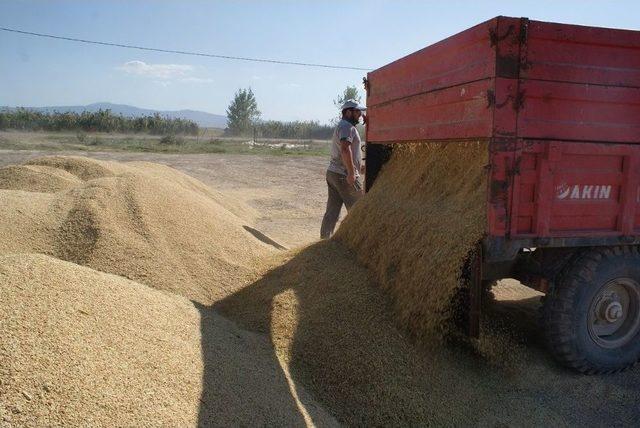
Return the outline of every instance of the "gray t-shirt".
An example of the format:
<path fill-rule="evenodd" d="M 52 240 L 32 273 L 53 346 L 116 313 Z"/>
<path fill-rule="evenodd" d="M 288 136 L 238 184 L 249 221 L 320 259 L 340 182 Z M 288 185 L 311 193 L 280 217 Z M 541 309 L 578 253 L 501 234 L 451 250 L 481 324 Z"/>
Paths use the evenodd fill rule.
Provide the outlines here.
<path fill-rule="evenodd" d="M 328 170 L 343 175 L 347 176 L 347 170 L 344 165 L 341 157 L 340 142 L 343 138 L 344 139 L 350 142 L 351 151 L 354 164 L 354 173 L 357 178 L 360 174 L 360 170 L 362 154 L 361 149 L 361 140 L 358 131 L 355 126 L 346 120 L 341 119 L 334 132 L 331 147 L 331 158 L 329 163 Z"/>

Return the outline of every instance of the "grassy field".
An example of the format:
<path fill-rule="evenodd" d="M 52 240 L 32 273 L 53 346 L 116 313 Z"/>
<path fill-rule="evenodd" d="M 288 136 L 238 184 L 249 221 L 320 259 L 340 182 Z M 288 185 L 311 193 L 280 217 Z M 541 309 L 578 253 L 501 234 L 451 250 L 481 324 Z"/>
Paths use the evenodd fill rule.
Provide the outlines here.
<path fill-rule="evenodd" d="M 200 136 L 182 136 L 168 137 L 137 134 L 78 133 L 62 132 L 58 133 L 46 132 L 29 132 L 5 131 L 0 133 L 0 149 L 11 150 L 34 150 L 55 151 L 80 150 L 89 152 L 104 151 L 145 152 L 192 154 L 201 153 L 220 153 L 243 154 L 324 156 L 329 153 L 329 141 L 317 140 L 301 140 L 261 139 L 254 141 L 249 138 L 233 138 L 223 137 L 218 133 L 212 131 Z"/>

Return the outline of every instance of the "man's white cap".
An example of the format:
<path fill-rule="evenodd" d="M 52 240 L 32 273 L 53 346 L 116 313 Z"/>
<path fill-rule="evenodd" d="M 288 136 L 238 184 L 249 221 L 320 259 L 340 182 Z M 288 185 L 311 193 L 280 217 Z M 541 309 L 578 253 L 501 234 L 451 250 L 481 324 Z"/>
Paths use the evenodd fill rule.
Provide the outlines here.
<path fill-rule="evenodd" d="M 356 109 L 361 111 L 365 111 L 368 109 L 367 108 L 359 104 L 355 100 L 351 99 L 345 101 L 341 108 L 342 112 L 346 109 Z"/>

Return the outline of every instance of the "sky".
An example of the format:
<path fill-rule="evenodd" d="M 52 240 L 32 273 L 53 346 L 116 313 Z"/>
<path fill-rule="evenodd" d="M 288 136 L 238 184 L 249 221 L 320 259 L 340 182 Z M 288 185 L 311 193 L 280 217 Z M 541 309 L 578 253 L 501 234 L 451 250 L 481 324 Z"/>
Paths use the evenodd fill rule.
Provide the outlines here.
<path fill-rule="evenodd" d="M 227 1 L 117 1 L 0 0 L 0 27 L 78 38 L 167 49 L 301 62 L 308 62 L 374 69 L 497 15 L 524 17 L 537 20 L 640 30 L 640 1 L 546 1 L 460 1 L 456 0 L 422 1 Z M 263 118 L 269 120 L 317 120 L 327 122 L 338 114 L 333 101 L 347 85 L 356 85 L 360 90 L 365 71 L 339 70 L 236 61 L 107 47 L 33 37 L 0 31 L 0 105 L 21 106 L 82 105 L 97 102 L 111 102 L 163 110 L 194 109 L 223 115 L 237 88 L 252 87 Z"/>

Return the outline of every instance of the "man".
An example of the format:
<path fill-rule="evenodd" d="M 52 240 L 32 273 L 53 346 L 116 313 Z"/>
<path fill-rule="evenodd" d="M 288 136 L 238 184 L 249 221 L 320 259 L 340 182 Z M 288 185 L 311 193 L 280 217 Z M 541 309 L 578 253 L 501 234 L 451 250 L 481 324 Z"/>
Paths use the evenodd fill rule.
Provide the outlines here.
<path fill-rule="evenodd" d="M 360 176 L 362 167 L 361 142 L 360 136 L 355 126 L 366 109 L 353 100 L 346 100 L 342 107 L 342 118 L 335 129 L 331 146 L 331 157 L 326 175 L 326 179 L 328 187 L 328 198 L 327 205 L 321 228 L 321 239 L 326 239 L 331 236 L 335 228 L 343 203 L 348 211 L 363 194 L 363 184 Z"/>

